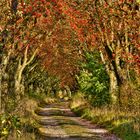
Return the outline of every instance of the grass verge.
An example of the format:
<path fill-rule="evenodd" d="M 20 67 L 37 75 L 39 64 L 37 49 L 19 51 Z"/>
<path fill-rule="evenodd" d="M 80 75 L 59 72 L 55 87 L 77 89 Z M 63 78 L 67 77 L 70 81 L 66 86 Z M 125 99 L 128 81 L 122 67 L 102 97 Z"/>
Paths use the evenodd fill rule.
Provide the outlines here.
<path fill-rule="evenodd" d="M 120 111 L 114 107 L 109 107 L 95 108 L 91 107 L 81 94 L 75 94 L 71 102 L 71 108 L 77 115 L 89 120 L 94 123 L 95 123 L 100 126 L 107 129 L 108 130 L 112 133 L 113 133 L 117 136 L 123 140 L 140 140 L 140 113 L 139 111 L 134 109 L 131 111 L 126 111 L 125 109 Z"/>

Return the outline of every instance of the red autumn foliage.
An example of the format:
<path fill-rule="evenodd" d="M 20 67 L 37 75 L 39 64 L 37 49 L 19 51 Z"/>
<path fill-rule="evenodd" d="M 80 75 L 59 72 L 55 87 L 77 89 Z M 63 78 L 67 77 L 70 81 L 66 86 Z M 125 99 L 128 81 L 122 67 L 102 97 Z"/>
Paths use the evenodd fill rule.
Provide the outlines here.
<path fill-rule="evenodd" d="M 125 65 L 129 65 L 129 69 L 140 69 L 139 62 L 140 58 L 139 47 L 139 26 L 140 24 L 138 11 L 127 5 L 132 5 L 133 1 L 119 1 L 117 0 L 113 2 L 109 1 L 109 2 L 104 1 L 103 3 L 98 2 L 94 1 L 85 1 L 79 2 L 72 0 L 64 1 L 66 0 L 55 0 L 51 1 L 41 0 L 35 0 L 25 4 L 21 3 L 21 8 L 24 12 L 24 15 L 30 15 L 30 20 L 36 20 L 35 24 L 34 26 L 41 32 L 45 32 L 41 40 L 41 55 L 45 56 L 43 63 L 47 70 L 51 73 L 55 75 L 59 75 L 62 79 L 68 79 L 72 72 L 73 74 L 77 68 L 72 66 L 71 61 L 72 61 L 71 57 L 78 59 L 78 52 L 72 55 L 70 52 L 76 49 L 83 49 L 85 44 L 90 50 L 94 48 L 98 49 L 103 52 L 105 59 L 106 63 L 112 62 L 112 60 L 118 62 L 118 56 L 120 60 L 125 62 Z M 73 43 L 76 39 L 78 43 L 77 45 L 73 45 Z M 68 73 L 69 77 L 65 78 L 64 73 Z M 23 21 L 20 19 L 16 22 L 20 23 Z M 63 52 L 65 48 L 67 48 L 68 52 Z M 73 33 L 75 38 L 75 39 L 72 39 Z M 106 48 L 108 48 L 110 52 L 107 52 Z M 64 69 L 60 70 L 59 66 Z M 67 41 L 71 39 L 71 42 Z M 121 68 L 125 70 L 125 67 Z M 66 55 L 67 53 L 71 55 Z M 127 55 L 130 53 L 132 55 Z"/>

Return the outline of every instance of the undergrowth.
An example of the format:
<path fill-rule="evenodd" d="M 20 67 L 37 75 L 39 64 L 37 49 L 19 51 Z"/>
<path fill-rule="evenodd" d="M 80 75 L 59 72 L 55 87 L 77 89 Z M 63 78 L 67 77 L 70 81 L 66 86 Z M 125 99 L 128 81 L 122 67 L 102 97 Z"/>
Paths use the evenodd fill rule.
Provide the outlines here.
<path fill-rule="evenodd" d="M 6 112 L 1 113 L 0 116 L 0 139 L 3 140 L 24 140 L 28 139 L 31 140 L 35 140 L 36 138 L 37 129 L 37 125 L 34 118 L 34 111 L 38 104 L 38 103 L 44 99 L 45 99 L 46 95 L 45 94 L 33 93 L 29 93 L 18 102 L 18 104 L 14 105 L 14 110 L 12 109 L 11 111 L 11 104 L 8 104 L 6 107 Z M 9 99 L 7 100 L 11 100 L 13 99 Z M 7 111 L 8 109 L 8 113 Z"/>

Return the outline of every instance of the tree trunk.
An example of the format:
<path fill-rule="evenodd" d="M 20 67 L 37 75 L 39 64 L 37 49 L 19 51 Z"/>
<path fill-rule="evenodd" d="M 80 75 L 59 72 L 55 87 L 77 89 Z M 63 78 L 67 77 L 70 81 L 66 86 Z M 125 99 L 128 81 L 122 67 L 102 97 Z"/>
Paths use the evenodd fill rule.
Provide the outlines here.
<path fill-rule="evenodd" d="M 110 86 L 109 91 L 111 95 L 112 99 L 112 103 L 114 104 L 118 104 L 116 103 L 120 100 L 119 97 L 120 99 L 119 94 L 119 88 L 117 79 L 114 71 L 110 71 L 109 73 L 110 81 Z"/>
<path fill-rule="evenodd" d="M 7 89 L 3 88 L 6 86 L 3 86 L 3 83 L 6 83 L 2 81 L 7 81 L 7 77 L 6 70 L 8 64 L 12 51 L 12 50 L 11 48 L 7 54 L 3 54 L 2 58 L 1 58 L 0 73 L 0 113 L 4 111 L 4 109 L 2 105 L 2 100 L 3 92 L 4 94 L 6 90 L 7 92 Z"/>
<path fill-rule="evenodd" d="M 103 63 L 104 63 L 106 68 L 106 72 L 108 73 L 110 79 L 110 83 L 109 86 L 110 84 L 109 91 L 110 95 L 111 93 L 111 99 L 113 104 L 117 104 L 117 103 L 119 99 L 118 94 L 119 96 L 119 85 L 118 87 L 119 82 L 117 78 L 117 76 L 114 70 L 114 68 L 112 64 L 107 64 L 102 51 L 100 51 L 100 55 Z"/>
<path fill-rule="evenodd" d="M 2 70 L 0 66 L 0 115 L 2 112 Z"/>
<path fill-rule="evenodd" d="M 21 64 L 21 58 L 19 61 L 17 70 L 15 76 L 15 91 L 17 99 L 18 100 L 20 100 L 20 96 L 24 94 L 24 90 L 23 89 L 25 88 L 21 88 L 25 85 L 23 84 L 22 83 L 22 75 L 24 68 L 25 70 L 25 65 L 23 64 Z"/>

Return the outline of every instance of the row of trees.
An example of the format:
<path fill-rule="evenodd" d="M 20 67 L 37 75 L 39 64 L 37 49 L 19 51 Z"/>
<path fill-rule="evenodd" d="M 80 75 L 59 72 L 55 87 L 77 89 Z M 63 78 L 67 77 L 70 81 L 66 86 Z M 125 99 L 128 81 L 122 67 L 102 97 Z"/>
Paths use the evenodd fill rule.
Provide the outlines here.
<path fill-rule="evenodd" d="M 27 67 L 30 67 L 30 72 L 37 66 L 36 62 L 40 63 L 41 65 L 48 73 L 58 77 L 61 87 L 69 86 L 71 88 L 75 89 L 76 81 L 75 74 L 79 73 L 78 62 L 85 59 L 85 52 L 98 51 L 105 67 L 110 80 L 109 88 L 113 103 L 117 103 L 122 104 L 124 98 L 127 98 L 134 95 L 132 87 L 139 84 L 140 56 L 140 47 L 139 36 L 140 30 L 139 26 L 140 24 L 139 2 L 134 0 L 130 1 L 131 0 L 114 1 L 110 0 L 106 1 L 102 0 L 96 1 L 85 0 L 81 1 L 77 0 L 55 0 L 51 1 L 47 0 L 12 0 L 7 1 L 1 0 L 0 5 L 1 12 L 0 15 L 1 20 L 0 23 L 0 68 L 0 93 L 1 99 L 13 95 L 15 95 L 18 101 L 25 92 L 26 85 L 25 77 L 26 73 L 24 73 Z M 126 95 L 126 91 L 128 91 Z"/>
<path fill-rule="evenodd" d="M 24 87 L 25 83 L 23 73 L 26 67 L 31 64 L 37 53 L 40 46 L 39 40 L 40 38 L 40 34 L 37 34 L 38 29 L 37 31 L 34 20 L 35 21 L 37 19 L 37 15 L 33 17 L 33 16 L 27 13 L 26 14 L 22 8 L 24 8 L 25 4 L 16 0 L 14 1 L 1 1 L 1 53 L 1 83 L 1 89 L 0 87 L 1 94 L 1 99 L 6 102 L 9 95 L 10 96 L 14 96 L 16 100 L 20 100 L 21 96 L 24 95 L 25 85 Z"/>
<path fill-rule="evenodd" d="M 106 68 L 106 72 L 108 73 L 110 81 L 110 86 L 109 91 L 112 97 L 112 103 L 121 105 L 125 102 L 125 104 L 129 104 L 132 100 L 134 96 L 139 97 L 134 94 L 138 94 L 138 91 L 135 91 L 135 87 L 138 87 L 139 83 L 140 56 L 140 44 L 139 39 L 140 29 L 139 27 L 140 23 L 139 19 L 140 17 L 139 6 L 139 2 L 134 0 L 132 1 L 127 0 L 117 1 L 112 1 L 110 0 L 106 1 L 102 0 L 98 1 L 77 1 L 73 2 L 72 0 L 68 2 L 63 1 L 63 5 L 67 8 L 62 10 L 67 16 L 67 21 L 69 21 L 70 26 L 74 29 L 80 42 L 80 46 L 81 46 L 80 50 L 85 51 L 97 50 L 100 54 L 102 61 Z"/>
<path fill-rule="evenodd" d="M 33 32 L 30 35 L 30 30 L 33 30 L 33 25 L 28 23 L 29 21 L 17 9 L 18 3 L 18 1 L 1 1 L 1 22 L 0 26 L 1 30 L 1 55 L 0 59 L 1 63 L 0 73 L 1 85 L 0 89 L 1 95 L 1 99 L 6 102 L 9 95 L 10 96 L 15 96 L 18 101 L 20 98 L 20 96 L 24 94 L 24 87 L 23 72 L 26 67 L 26 66 L 30 64 L 34 58 L 37 52 L 37 51 L 36 47 L 31 47 L 34 42 L 34 40 L 37 46 L 37 40 L 36 42 L 35 40 L 35 36 L 37 38 Z"/>
<path fill-rule="evenodd" d="M 80 58 L 74 45 L 78 43 L 72 30 L 66 23 L 65 18 L 60 8 L 61 7 L 59 3 L 55 1 L 46 1 L 42 0 L 28 1 L 9 0 L 9 1 L 0 1 L 1 11 L 1 15 L 0 28 L 1 32 L 0 37 L 0 51 L 1 49 L 0 62 L 0 99 L 1 111 L 3 111 L 7 108 L 9 96 L 16 103 L 21 100 L 21 97 L 25 96 L 25 92 L 27 92 L 29 88 L 29 84 L 37 83 L 38 88 L 34 87 L 38 90 L 43 92 L 43 87 L 45 91 L 51 89 L 46 85 L 48 77 L 50 78 L 47 73 L 51 74 L 58 77 L 57 79 L 60 79 L 60 87 L 64 87 L 66 85 L 73 87 L 70 85 L 74 85 L 74 74 L 77 70 L 76 61 Z M 34 68 L 37 71 L 35 75 Z M 50 86 L 51 84 L 54 80 L 50 81 Z M 37 67 L 42 67 L 38 70 Z M 35 76 L 38 78 L 35 81 Z M 46 69 L 46 72 L 43 70 Z M 41 84 L 38 82 L 41 81 Z"/>

